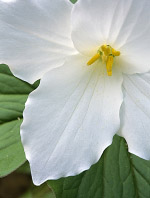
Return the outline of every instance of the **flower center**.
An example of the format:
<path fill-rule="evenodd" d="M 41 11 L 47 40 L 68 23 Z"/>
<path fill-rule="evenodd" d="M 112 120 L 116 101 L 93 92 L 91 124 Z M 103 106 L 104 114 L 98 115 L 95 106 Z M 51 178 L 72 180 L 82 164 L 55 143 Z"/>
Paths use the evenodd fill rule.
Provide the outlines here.
<path fill-rule="evenodd" d="M 114 58 L 117 56 L 120 56 L 121 52 L 120 54 L 120 51 L 117 51 L 109 45 L 102 45 L 97 52 L 97 54 L 96 54 L 88 61 L 87 65 L 89 66 L 91 65 L 99 59 L 101 59 L 104 64 L 106 64 L 106 67 L 108 76 L 112 76 L 112 67 L 114 62 Z"/>

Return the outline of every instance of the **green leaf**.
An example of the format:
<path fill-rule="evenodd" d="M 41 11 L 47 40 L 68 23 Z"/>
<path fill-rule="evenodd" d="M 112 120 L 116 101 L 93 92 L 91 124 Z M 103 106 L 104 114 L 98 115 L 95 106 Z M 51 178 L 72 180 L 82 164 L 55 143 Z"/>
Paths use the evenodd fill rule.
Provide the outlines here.
<path fill-rule="evenodd" d="M 139 158 L 134 155 L 128 153 L 127 145 L 124 139 L 117 136 L 115 136 L 113 143 L 104 153 L 98 163 L 92 166 L 89 170 L 84 172 L 78 176 L 65 178 L 55 181 L 48 181 L 48 185 L 52 187 L 56 195 L 56 198 L 150 198 L 150 162 Z"/>
<path fill-rule="evenodd" d="M 20 173 L 25 174 L 29 174 L 29 176 L 31 172 L 30 169 L 29 163 L 26 161 L 22 166 L 17 169 L 17 172 Z"/>
<path fill-rule="evenodd" d="M 21 120 L 16 120 L 0 125 L 0 177 L 2 177 L 10 173 L 20 166 L 22 164 L 25 162 L 25 157 L 24 153 L 20 139 L 19 132 L 20 128 Z"/>
<path fill-rule="evenodd" d="M 24 105 L 26 101 L 27 97 L 27 95 L 21 95 L 13 94 L 15 95 L 9 94 L 0 94 L 0 124 L 1 124 L 14 120 L 23 118 L 22 117 L 22 113 L 24 109 Z"/>
<path fill-rule="evenodd" d="M 55 195 L 54 194 L 49 187 L 45 184 L 42 185 L 38 187 L 33 186 L 32 184 L 32 186 L 28 192 L 27 192 L 22 196 L 19 198 L 55 198 Z"/>
<path fill-rule="evenodd" d="M 0 177 L 6 176 L 6 175 L 10 173 L 16 169 L 26 161 L 24 151 L 21 143 L 20 134 L 20 127 L 22 120 L 22 113 L 24 109 L 24 105 L 27 99 L 29 93 L 35 89 L 38 85 L 38 81 L 35 85 L 31 85 L 14 77 L 7 66 L 5 65 L 0 65 Z"/>
<path fill-rule="evenodd" d="M 33 92 L 33 86 L 13 76 L 9 69 L 6 65 L 0 65 L 0 94 L 15 94 L 19 95 L 20 93 L 20 95 L 24 94 L 28 95 L 32 90 Z"/>

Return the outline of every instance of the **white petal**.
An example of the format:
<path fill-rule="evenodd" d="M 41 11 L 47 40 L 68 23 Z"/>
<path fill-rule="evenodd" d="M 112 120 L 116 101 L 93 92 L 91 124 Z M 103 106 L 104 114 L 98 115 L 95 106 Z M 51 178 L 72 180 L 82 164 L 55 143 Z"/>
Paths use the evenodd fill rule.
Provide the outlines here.
<path fill-rule="evenodd" d="M 125 98 L 124 97 L 124 102 L 121 109 L 121 123 L 122 127 L 120 133 L 121 136 L 125 137 L 129 147 L 129 152 L 130 152 L 136 155 L 145 159 L 150 159 L 150 73 L 149 73 L 141 75 L 125 76 L 124 77 L 124 83 L 123 83 Z"/>
<path fill-rule="evenodd" d="M 120 65 L 125 73 L 131 74 L 138 73 L 143 73 L 149 71 L 150 71 L 150 55 L 149 57 L 150 50 L 149 45 L 150 47 L 150 14 L 149 10 L 150 6 L 150 1 L 144 0 L 143 1 L 137 0 L 133 0 L 132 4 L 129 11 L 125 21 L 118 35 L 117 40 L 117 44 L 119 47 L 122 54 L 121 58 L 122 64 Z"/>
<path fill-rule="evenodd" d="M 121 51 L 121 55 L 118 59 L 123 72 L 132 74 L 135 73 L 142 73 L 150 70 L 150 64 L 149 66 L 150 58 L 149 54 L 150 50 L 149 48 L 150 44 L 150 14 L 149 9 L 150 5 L 150 1 L 144 0 L 93 0 L 79 0 L 77 4 L 74 6 L 72 15 L 73 29 L 72 37 L 74 44 L 78 50 L 82 53 L 90 56 L 103 44 L 109 44 L 116 49 Z"/>
<path fill-rule="evenodd" d="M 66 56 L 74 53 L 73 44 L 71 40 L 71 29 L 70 20 L 72 8 L 72 4 L 66 0 L 31 0 L 21 1 L 17 0 L 17 1 L 10 3 L 5 3 L 0 0 L 0 63 L 5 63 L 9 65 L 13 73 L 18 77 L 31 83 L 42 77 L 46 72 L 55 67 L 62 65 Z"/>
<path fill-rule="evenodd" d="M 15 1 L 17 0 L 0 0 L 3 2 L 10 3 Z"/>
<path fill-rule="evenodd" d="M 93 164 L 97 162 L 105 148 L 111 144 L 113 136 L 116 133 L 120 126 L 119 111 L 122 100 L 122 92 L 121 88 L 122 80 L 122 75 L 118 69 L 114 68 L 114 74 L 112 77 L 108 77 L 103 66 L 97 64 L 90 67 L 86 67 L 87 58 L 80 56 L 75 56 L 66 62 L 64 66 L 55 69 L 45 75 L 42 79 L 39 88 L 30 95 L 25 107 L 24 120 L 21 130 L 21 134 L 26 156 L 30 163 L 34 184 L 39 185 L 49 179 L 57 179 L 59 178 L 78 174 L 83 171 L 88 169 Z"/>
<path fill-rule="evenodd" d="M 99 47 L 103 44 L 107 43 L 109 30 L 112 23 L 112 20 L 115 8 L 118 4 L 118 0 L 79 0 L 75 5 L 73 9 L 72 18 L 73 27 L 72 28 L 72 37 L 74 44 L 78 50 L 82 53 L 87 55 L 91 55 L 95 49 Z"/>

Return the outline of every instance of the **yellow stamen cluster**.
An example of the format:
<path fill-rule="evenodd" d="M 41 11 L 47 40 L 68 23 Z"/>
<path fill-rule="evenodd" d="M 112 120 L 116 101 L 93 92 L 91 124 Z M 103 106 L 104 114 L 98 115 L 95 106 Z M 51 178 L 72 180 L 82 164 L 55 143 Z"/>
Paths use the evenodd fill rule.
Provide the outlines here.
<path fill-rule="evenodd" d="M 112 76 L 112 67 L 114 62 L 114 58 L 117 56 L 120 56 L 120 51 L 117 51 L 109 45 L 102 45 L 97 52 L 97 54 L 96 54 L 89 60 L 87 64 L 88 66 L 93 64 L 93 63 L 99 59 L 101 59 L 103 63 L 106 63 L 106 67 L 108 76 Z"/>

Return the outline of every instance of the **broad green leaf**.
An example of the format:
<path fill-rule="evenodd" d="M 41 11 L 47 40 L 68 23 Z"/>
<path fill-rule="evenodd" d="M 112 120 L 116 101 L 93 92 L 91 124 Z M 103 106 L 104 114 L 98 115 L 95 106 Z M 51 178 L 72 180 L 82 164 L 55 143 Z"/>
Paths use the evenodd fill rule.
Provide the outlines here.
<path fill-rule="evenodd" d="M 115 136 L 113 143 L 104 153 L 98 163 L 92 166 L 89 170 L 84 172 L 78 176 L 65 178 L 55 181 L 48 181 L 48 185 L 52 187 L 56 195 L 56 198 L 150 198 L 150 162 L 139 158 L 133 155 L 128 153 L 127 147 L 126 143 L 124 139 L 117 136 Z"/>
<path fill-rule="evenodd" d="M 28 162 L 26 161 L 22 166 L 17 169 L 17 172 L 20 173 L 26 174 L 30 174 L 31 170 L 30 172 L 30 167 Z"/>
<path fill-rule="evenodd" d="M 0 94 L 15 94 L 19 95 L 24 94 L 28 95 L 32 90 L 33 92 L 33 86 L 13 76 L 9 69 L 6 65 L 0 65 Z"/>
<path fill-rule="evenodd" d="M 55 198 L 55 196 L 51 189 L 45 184 L 42 185 L 38 187 L 33 186 L 33 184 L 29 191 L 19 198 Z"/>
<path fill-rule="evenodd" d="M 24 109 L 24 105 L 28 96 L 28 94 L 36 88 L 37 84 L 33 85 L 33 86 L 29 84 L 14 77 L 7 66 L 5 65 L 0 65 L 0 177 L 2 177 L 10 173 L 16 169 L 26 161 L 24 151 L 21 143 L 20 134 L 20 127 L 22 120 L 22 113 Z"/>
<path fill-rule="evenodd" d="M 21 120 L 16 120 L 0 125 L 0 177 L 2 177 L 10 173 L 16 169 L 22 164 L 25 162 L 25 157 L 24 153 L 20 139 L 19 132 L 20 128 Z"/>
<path fill-rule="evenodd" d="M 27 97 L 27 95 L 23 95 L 19 94 L 21 95 L 13 94 L 0 94 L 0 124 L 8 122 L 14 120 L 22 118 L 22 114 Z M 0 89 L 1 91 L 1 87 Z"/>

